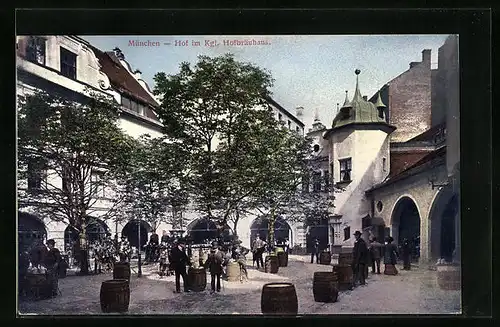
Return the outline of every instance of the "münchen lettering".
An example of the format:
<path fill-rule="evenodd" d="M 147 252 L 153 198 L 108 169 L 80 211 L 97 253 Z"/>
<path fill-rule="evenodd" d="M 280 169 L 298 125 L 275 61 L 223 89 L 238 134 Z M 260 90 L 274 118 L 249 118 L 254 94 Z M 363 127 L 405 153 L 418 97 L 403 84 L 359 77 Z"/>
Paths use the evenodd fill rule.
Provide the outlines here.
<path fill-rule="evenodd" d="M 158 47 L 160 46 L 160 42 L 158 41 L 154 41 L 146 40 L 148 41 L 133 40 L 129 40 L 128 46 L 139 47 Z"/>

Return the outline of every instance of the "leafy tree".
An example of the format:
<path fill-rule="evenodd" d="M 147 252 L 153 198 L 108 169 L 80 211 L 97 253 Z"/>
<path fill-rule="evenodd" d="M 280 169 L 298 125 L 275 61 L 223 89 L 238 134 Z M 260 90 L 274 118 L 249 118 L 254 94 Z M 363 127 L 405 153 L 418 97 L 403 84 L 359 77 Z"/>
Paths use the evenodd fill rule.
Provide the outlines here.
<path fill-rule="evenodd" d="M 168 76 L 162 72 L 155 76 L 155 94 L 162 96 L 162 103 L 158 113 L 165 127 L 166 134 L 172 139 L 181 141 L 190 150 L 190 166 L 189 186 L 198 210 L 203 212 L 210 219 L 215 219 L 220 229 L 225 225 L 231 213 L 239 202 L 253 193 L 258 187 L 245 179 L 260 168 L 242 160 L 250 155 L 238 150 L 238 146 L 243 145 L 250 139 L 251 125 L 265 124 L 272 120 L 268 108 L 263 106 L 263 97 L 269 94 L 268 88 L 273 84 L 270 74 L 251 64 L 237 62 L 231 54 L 219 57 L 211 58 L 201 55 L 197 64 L 193 67 L 188 63 L 182 63 L 178 74 Z"/>
<path fill-rule="evenodd" d="M 55 221 L 63 222 L 71 226 L 85 238 L 85 230 L 91 215 L 98 212 L 102 213 L 100 219 L 107 219 L 113 216 L 121 200 L 115 191 L 115 177 L 127 166 L 133 146 L 132 140 L 124 134 L 117 124 L 119 111 L 116 105 L 109 99 L 92 92 L 88 93 L 88 99 L 83 103 L 76 103 L 57 96 L 41 92 L 30 95 L 18 97 L 18 140 L 19 198 L 20 207 L 35 206 L 38 213 Z M 82 264 L 81 273 L 88 273 L 88 265 Z M 88 257 L 84 251 L 84 262 Z"/>
<path fill-rule="evenodd" d="M 175 213 L 188 203 L 188 195 L 183 182 L 185 172 L 186 153 L 182 144 L 168 141 L 165 137 L 152 138 L 146 134 L 139 139 L 131 157 L 130 162 L 119 180 L 123 187 L 124 204 L 127 212 L 136 219 L 147 221 L 155 231 L 160 223 L 165 222 L 175 226 L 177 217 Z M 170 211 L 173 215 L 167 215 Z"/>

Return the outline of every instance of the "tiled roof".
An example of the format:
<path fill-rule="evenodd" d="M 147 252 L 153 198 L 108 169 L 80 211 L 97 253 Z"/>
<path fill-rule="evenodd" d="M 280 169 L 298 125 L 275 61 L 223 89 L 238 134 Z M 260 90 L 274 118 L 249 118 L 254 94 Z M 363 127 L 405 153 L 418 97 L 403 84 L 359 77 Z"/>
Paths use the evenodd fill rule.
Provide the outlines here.
<path fill-rule="evenodd" d="M 377 185 L 366 191 L 368 192 L 372 191 L 406 178 L 416 174 L 420 172 L 429 166 L 431 162 L 441 159 L 445 159 L 446 153 L 446 146 L 443 147 L 431 152 L 415 163 L 398 174 L 394 176 L 382 183 Z"/>
<path fill-rule="evenodd" d="M 158 106 L 157 102 L 123 66 L 113 52 L 104 52 L 92 46 L 90 46 L 102 66 L 101 71 L 106 74 L 110 80 L 111 85 L 119 91 L 134 99 L 154 107 Z M 145 113 L 147 117 L 158 120 L 156 116 L 150 108 L 147 108 Z"/>
<path fill-rule="evenodd" d="M 439 124 L 434 126 L 422 133 L 407 141 L 408 142 L 423 142 L 421 141 L 431 142 L 435 140 L 435 139 L 446 126 L 445 122 Z"/>

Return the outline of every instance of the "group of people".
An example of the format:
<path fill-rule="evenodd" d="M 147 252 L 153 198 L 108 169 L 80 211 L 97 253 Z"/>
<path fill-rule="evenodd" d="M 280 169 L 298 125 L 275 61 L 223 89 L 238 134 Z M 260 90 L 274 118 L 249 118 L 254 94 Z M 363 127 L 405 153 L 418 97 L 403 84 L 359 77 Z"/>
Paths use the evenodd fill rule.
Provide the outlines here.
<path fill-rule="evenodd" d="M 383 255 L 385 265 L 384 274 L 389 275 L 396 275 L 398 272 L 395 266 L 399 257 L 398 247 L 393 243 L 394 239 L 390 236 L 386 237 L 385 245 L 378 242 L 376 237 L 374 237 L 370 240 L 368 245 L 361 237 L 361 232 L 357 231 L 354 233 L 355 241 L 353 251 L 353 257 L 352 266 L 355 286 L 359 281 L 359 285 L 366 285 L 367 269 L 366 265 L 371 264 L 372 273 L 380 274 L 380 262 Z M 411 266 L 410 264 L 409 253 L 404 255 L 404 262 L 403 269 L 409 270 Z"/>
<path fill-rule="evenodd" d="M 208 270 L 211 277 L 211 293 L 220 292 L 221 288 L 221 277 L 224 271 L 224 266 L 232 259 L 239 264 L 243 274 L 247 275 L 246 267 L 246 254 L 250 251 L 236 244 L 224 251 L 222 249 L 217 242 L 213 242 L 206 259 L 200 253 L 199 258 L 200 266 Z M 190 292 L 189 282 L 186 269 L 187 267 L 191 267 L 193 264 L 188 255 L 185 241 L 181 239 L 177 239 L 170 250 L 164 250 L 160 256 L 160 265 L 165 266 L 168 259 L 168 265 L 173 271 L 175 275 L 175 293 L 180 293 L 181 289 L 180 284 L 180 280 L 182 277 L 184 292 Z M 166 269 L 166 267 L 161 268 Z"/>
<path fill-rule="evenodd" d="M 255 239 L 251 244 L 251 248 L 253 260 L 253 266 L 257 265 L 257 269 L 264 268 L 263 254 L 267 251 L 271 251 L 273 247 L 265 241 L 263 240 L 257 235 Z M 287 254 L 289 250 L 289 243 L 287 238 L 279 238 L 274 245 L 274 248 L 281 247 Z"/>
<path fill-rule="evenodd" d="M 19 255 L 19 263 L 18 272 L 20 284 L 19 290 L 21 294 L 28 294 L 30 285 L 25 284 L 25 279 L 28 274 L 45 274 L 47 280 L 50 284 L 50 294 L 40 294 L 40 296 L 49 297 L 54 297 L 58 295 L 58 280 L 62 270 L 67 268 L 66 263 L 62 258 L 60 251 L 55 246 L 55 241 L 52 239 L 48 239 L 45 245 L 42 241 L 37 242 L 31 246 L 29 250 L 21 252 Z"/>

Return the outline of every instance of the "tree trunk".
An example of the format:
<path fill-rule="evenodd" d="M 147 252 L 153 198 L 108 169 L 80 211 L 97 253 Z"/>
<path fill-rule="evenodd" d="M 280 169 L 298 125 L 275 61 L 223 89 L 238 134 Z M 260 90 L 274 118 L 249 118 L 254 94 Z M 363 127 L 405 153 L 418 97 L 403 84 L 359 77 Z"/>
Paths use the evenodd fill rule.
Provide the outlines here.
<path fill-rule="evenodd" d="M 86 225 L 84 222 L 81 227 L 81 231 L 79 239 L 80 244 L 79 245 L 81 259 L 80 262 L 80 275 L 88 275 L 89 273 L 89 259 L 87 242 L 86 233 Z"/>
<path fill-rule="evenodd" d="M 274 234 L 275 216 L 275 209 L 274 206 L 271 210 L 268 225 L 268 242 L 271 248 L 274 248 Z"/>
<path fill-rule="evenodd" d="M 237 226 L 239 219 L 239 211 L 237 208 L 235 211 L 235 217 L 233 225 L 233 232 L 235 236 L 239 236 L 237 234 Z"/>

